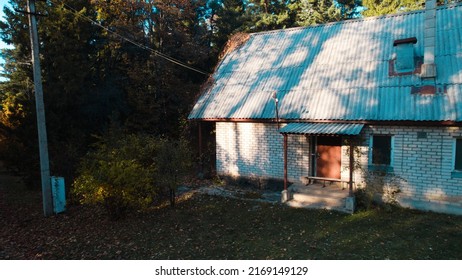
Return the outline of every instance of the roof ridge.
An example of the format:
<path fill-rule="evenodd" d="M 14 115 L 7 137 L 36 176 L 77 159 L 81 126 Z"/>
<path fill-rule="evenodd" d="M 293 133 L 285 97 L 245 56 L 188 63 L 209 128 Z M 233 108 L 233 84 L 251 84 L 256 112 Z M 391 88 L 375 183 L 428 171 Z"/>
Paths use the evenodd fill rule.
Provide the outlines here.
<path fill-rule="evenodd" d="M 292 27 L 282 29 L 278 29 L 272 30 L 249 33 L 250 36 L 255 36 L 275 33 L 282 32 L 289 32 L 304 29 L 318 28 L 326 26 L 345 24 L 360 22 L 373 20 L 377 20 L 396 17 L 406 16 L 415 14 L 424 13 L 425 9 L 417 10 L 405 12 L 399 12 L 392 14 L 359 18 L 351 19 L 346 19 L 338 21 L 318 24 L 306 26 Z M 437 11 L 438 10 L 448 9 L 457 7 L 462 6 L 462 2 L 458 3 L 452 3 L 436 7 Z"/>

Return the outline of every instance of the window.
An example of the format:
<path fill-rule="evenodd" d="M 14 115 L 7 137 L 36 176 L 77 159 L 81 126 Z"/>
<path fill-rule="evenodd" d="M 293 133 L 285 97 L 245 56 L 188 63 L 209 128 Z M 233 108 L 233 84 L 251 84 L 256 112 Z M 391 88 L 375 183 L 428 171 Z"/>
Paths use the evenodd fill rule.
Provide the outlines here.
<path fill-rule="evenodd" d="M 373 135 L 371 141 L 372 155 L 371 162 L 373 165 L 392 166 L 392 136 L 382 135 Z"/>
<path fill-rule="evenodd" d="M 454 169 L 457 171 L 462 171 L 462 139 L 455 139 L 455 152 Z"/>

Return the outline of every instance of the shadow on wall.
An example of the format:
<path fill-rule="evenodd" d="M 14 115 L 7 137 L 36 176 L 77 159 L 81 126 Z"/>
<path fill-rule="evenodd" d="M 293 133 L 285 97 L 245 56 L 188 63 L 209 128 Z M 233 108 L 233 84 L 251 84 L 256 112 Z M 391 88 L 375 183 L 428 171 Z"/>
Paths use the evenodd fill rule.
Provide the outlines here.
<path fill-rule="evenodd" d="M 281 177 L 283 173 L 282 156 L 282 137 L 279 133 L 275 124 L 267 125 L 259 123 L 217 123 L 217 133 L 223 136 L 217 138 L 217 161 L 219 168 L 218 172 L 228 174 L 234 176 L 244 176 L 251 177 L 260 176 L 270 178 L 276 178 Z"/>
<path fill-rule="evenodd" d="M 217 126 L 218 136 L 217 141 L 218 151 L 217 155 L 218 171 L 221 174 L 227 174 L 233 177 L 262 178 L 263 182 L 256 183 L 262 185 L 268 185 L 268 183 L 273 181 L 282 182 L 284 175 L 283 148 L 283 137 L 278 131 L 277 124 L 249 123 L 219 123 Z M 299 181 L 301 176 L 307 176 L 309 171 L 309 146 L 306 137 L 302 136 L 299 136 L 290 138 L 288 155 L 289 157 L 289 180 L 294 181 Z M 282 183 L 280 187 L 282 190 Z"/>

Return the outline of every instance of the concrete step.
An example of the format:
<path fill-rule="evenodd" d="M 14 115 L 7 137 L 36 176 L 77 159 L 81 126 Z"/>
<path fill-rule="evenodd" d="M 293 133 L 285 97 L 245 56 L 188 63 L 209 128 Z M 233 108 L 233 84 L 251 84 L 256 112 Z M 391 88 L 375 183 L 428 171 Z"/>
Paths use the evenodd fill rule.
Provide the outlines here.
<path fill-rule="evenodd" d="M 346 208 L 346 203 L 349 193 L 348 189 L 343 189 L 337 186 L 328 184 L 325 187 L 321 184 L 309 184 L 311 185 L 293 184 L 289 189 L 291 199 L 287 203 L 288 206 L 300 208 L 319 209 L 325 209 L 338 211 L 348 213 L 352 213 L 352 211 Z"/>
<path fill-rule="evenodd" d="M 345 198 L 341 197 L 335 197 L 316 195 L 297 193 L 293 193 L 292 196 L 292 200 L 303 203 L 310 204 L 320 204 L 325 206 L 338 207 L 344 207 L 345 205 Z"/>
<path fill-rule="evenodd" d="M 347 189 L 342 190 L 341 188 L 332 187 L 328 188 L 328 187 L 324 188 L 320 186 L 310 185 L 308 186 L 293 186 L 289 188 L 289 191 L 293 194 L 302 194 L 312 196 L 318 196 L 332 198 L 339 198 L 339 199 L 347 197 L 349 193 Z"/>
<path fill-rule="evenodd" d="M 323 185 L 317 184 L 313 184 L 311 185 L 293 185 L 289 187 L 289 191 L 292 193 L 300 193 L 312 195 L 317 195 L 331 197 L 336 197 L 340 198 L 347 197 L 348 195 L 348 189 L 343 189 L 339 187 L 335 186 L 329 186 L 323 187 Z"/>
<path fill-rule="evenodd" d="M 296 208 L 315 209 L 324 209 L 337 211 L 350 214 L 352 213 L 352 211 L 344 207 L 344 202 L 343 205 L 337 205 L 321 203 L 316 203 L 304 202 L 295 200 L 291 200 L 287 202 L 286 201 L 286 205 Z"/>

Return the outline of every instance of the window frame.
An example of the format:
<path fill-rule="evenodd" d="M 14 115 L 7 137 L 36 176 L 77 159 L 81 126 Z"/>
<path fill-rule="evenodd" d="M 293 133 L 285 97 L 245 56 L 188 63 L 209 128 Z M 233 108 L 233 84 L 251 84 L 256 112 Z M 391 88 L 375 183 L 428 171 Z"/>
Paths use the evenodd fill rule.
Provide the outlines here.
<path fill-rule="evenodd" d="M 374 171 L 378 171 L 393 172 L 394 162 L 394 151 L 395 139 L 394 135 L 388 134 L 371 134 L 370 136 L 369 151 L 369 157 L 368 164 L 369 170 Z M 388 137 L 390 137 L 390 162 L 387 166 L 387 164 L 379 164 L 373 163 L 374 145 L 374 138 L 375 136 Z"/>
<path fill-rule="evenodd" d="M 454 137 L 452 148 L 452 170 L 451 177 L 454 178 L 462 178 L 462 169 L 456 169 L 457 151 L 457 143 L 458 141 L 462 141 L 462 137 Z"/>

